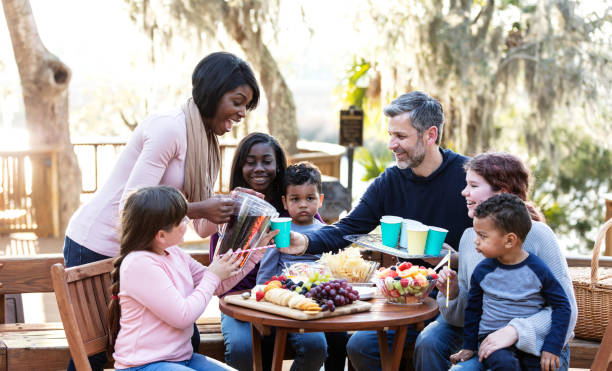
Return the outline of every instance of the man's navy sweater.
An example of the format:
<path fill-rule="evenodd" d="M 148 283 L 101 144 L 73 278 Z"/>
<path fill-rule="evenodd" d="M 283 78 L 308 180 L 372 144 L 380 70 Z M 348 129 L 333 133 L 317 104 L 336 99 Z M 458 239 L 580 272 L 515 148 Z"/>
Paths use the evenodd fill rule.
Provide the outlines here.
<path fill-rule="evenodd" d="M 429 177 L 421 177 L 414 174 L 411 168 L 401 169 L 396 166 L 386 169 L 368 188 L 355 208 L 345 217 L 334 224 L 306 234 L 309 239 L 308 254 L 318 254 L 328 251 L 337 251 L 350 243 L 342 237 L 351 234 L 367 234 L 379 224 L 380 217 L 384 215 L 393 215 L 422 222 L 427 225 L 449 229 L 445 242 L 457 250 L 460 238 L 465 229 L 472 226 L 472 221 L 469 217 L 465 199 L 461 194 L 462 189 L 466 186 L 464 164 L 469 159 L 448 149 L 442 150 L 443 162 Z"/>

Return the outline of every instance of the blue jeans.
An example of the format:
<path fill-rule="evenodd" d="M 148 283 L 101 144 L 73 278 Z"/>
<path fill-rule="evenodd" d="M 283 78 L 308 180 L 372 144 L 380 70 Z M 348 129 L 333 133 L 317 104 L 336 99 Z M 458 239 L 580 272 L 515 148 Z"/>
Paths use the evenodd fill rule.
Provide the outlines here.
<path fill-rule="evenodd" d="M 159 361 L 136 367 L 120 370 L 125 371 L 184 371 L 195 370 L 199 371 L 216 370 L 229 370 L 217 361 L 210 359 L 200 354 L 194 353 L 189 360 L 175 362 L 163 361 Z"/>
<path fill-rule="evenodd" d="M 225 359 L 227 364 L 241 371 L 252 370 L 252 350 L 251 327 L 250 323 L 237 320 L 227 315 L 221 314 L 221 329 L 223 334 L 226 351 L 225 352 Z M 325 362 L 327 354 L 327 347 L 324 334 L 319 332 L 301 334 L 291 333 L 287 335 L 289 344 L 297 354 L 291 368 L 292 371 L 300 371 L 319 370 Z M 271 369 L 271 358 L 273 347 L 274 334 L 262 338 L 262 360 L 264 370 Z"/>
<path fill-rule="evenodd" d="M 462 345 L 463 328 L 450 325 L 446 322 L 441 314 L 434 321 L 427 325 L 424 329 L 418 336 L 416 340 L 413 361 L 414 369 L 418 371 L 421 370 L 448 370 L 451 366 L 450 355 L 459 351 Z"/>
<path fill-rule="evenodd" d="M 483 363 L 479 362 L 477 354 L 469 360 L 459 363 L 455 365 L 450 369 L 453 371 L 483 371 L 488 370 Z M 569 371 L 570 351 L 569 346 L 565 346 L 562 350 L 559 357 L 560 367 L 557 371 Z M 538 362 L 538 368 L 539 366 L 539 360 Z"/>
<path fill-rule="evenodd" d="M 452 326 L 445 321 L 440 314 L 437 319 L 426 327 L 417 338 L 415 348 L 414 367 L 416 371 L 429 369 L 434 370 L 471 371 L 486 371 L 485 365 L 479 362 L 477 354 L 469 360 L 457 364 L 451 367 L 450 356 L 454 353 L 459 351 L 462 345 L 463 339 L 463 328 Z M 570 350 L 568 345 L 562 349 L 559 359 L 560 365 L 559 371 L 569 371 Z"/>

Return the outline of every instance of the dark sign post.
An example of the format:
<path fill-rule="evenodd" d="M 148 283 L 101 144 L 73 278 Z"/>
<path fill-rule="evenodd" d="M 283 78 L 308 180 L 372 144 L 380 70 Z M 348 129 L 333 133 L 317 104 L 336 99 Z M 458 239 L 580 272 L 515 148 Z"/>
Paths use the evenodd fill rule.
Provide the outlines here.
<path fill-rule="evenodd" d="M 362 109 L 356 109 L 353 105 L 347 110 L 340 110 L 340 123 L 339 144 L 347 147 L 348 169 L 348 190 L 352 200 L 352 187 L 353 165 L 354 147 L 361 146 L 363 145 L 363 119 L 364 117 Z"/>

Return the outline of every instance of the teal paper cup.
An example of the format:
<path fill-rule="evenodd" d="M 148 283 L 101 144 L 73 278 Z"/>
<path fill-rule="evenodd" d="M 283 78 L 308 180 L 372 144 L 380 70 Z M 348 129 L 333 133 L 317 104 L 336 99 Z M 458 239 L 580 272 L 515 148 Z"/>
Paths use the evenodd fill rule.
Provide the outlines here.
<path fill-rule="evenodd" d="M 425 247 L 425 254 L 430 255 L 436 255 L 436 256 L 440 255 L 441 250 L 447 234 L 449 231 L 443 228 L 434 227 L 430 226 L 428 232 L 427 239 Z"/>
<path fill-rule="evenodd" d="M 282 248 L 289 247 L 290 245 L 291 218 L 285 217 L 281 217 L 279 218 L 275 218 L 271 219 L 271 230 L 279 230 L 279 232 L 274 238 L 275 243 L 277 248 Z"/>
<path fill-rule="evenodd" d="M 395 248 L 397 247 L 399 237 L 402 223 L 403 219 L 399 217 L 391 216 L 383 216 L 380 221 L 381 221 L 382 244 L 385 246 Z"/>

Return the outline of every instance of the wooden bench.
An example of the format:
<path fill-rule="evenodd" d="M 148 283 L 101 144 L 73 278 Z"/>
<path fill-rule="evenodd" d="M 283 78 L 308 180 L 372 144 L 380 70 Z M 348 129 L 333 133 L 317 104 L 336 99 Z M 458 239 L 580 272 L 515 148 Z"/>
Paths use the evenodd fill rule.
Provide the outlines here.
<path fill-rule="evenodd" d="M 0 257 L 0 322 L 0 371 L 29 369 L 34 370 L 52 370 L 65 369 L 70 355 L 64 331 L 61 322 L 38 324 L 23 323 L 9 324 L 4 324 L 5 314 L 5 296 L 10 294 L 33 293 L 48 293 L 53 291 L 49 268 L 56 263 L 63 263 L 63 256 L 59 254 L 49 254 L 27 257 Z M 222 361 L 224 357 L 224 345 L 221 333 L 219 318 L 200 318 L 197 323 L 201 336 L 201 341 L 199 352 Z M 195 251 L 188 251 L 196 260 L 205 265 L 209 264 L 209 252 Z"/>
<path fill-rule="evenodd" d="M 18 323 L 16 324 L 0 324 L 0 371 L 25 369 L 48 370 L 64 369 L 70 356 L 63 328 L 61 323 L 28 324 Z M 53 292 L 49 268 L 56 263 L 63 263 L 63 257 L 59 254 L 51 254 L 28 257 L 0 257 L 0 321 L 4 323 L 4 295 L 26 293 L 44 293 Z M 224 345 L 220 327 L 219 318 L 201 318 L 197 323 L 201 336 L 200 353 L 224 361 Z M 575 338 L 571 343 L 571 366 L 578 368 L 589 368 L 599 348 L 600 343 Z M 568 265 L 573 266 L 590 266 L 589 258 L 568 257 Z M 208 252 L 190 251 L 191 255 L 205 266 L 209 264 Z M 612 267 L 612 258 L 601 258 L 599 264 L 603 267 Z"/>

